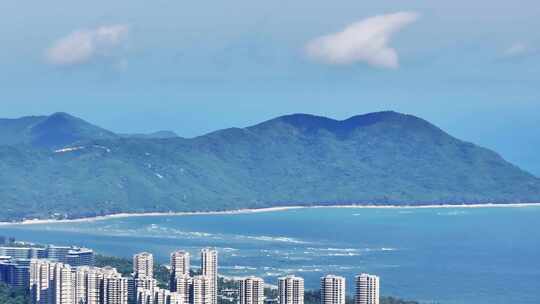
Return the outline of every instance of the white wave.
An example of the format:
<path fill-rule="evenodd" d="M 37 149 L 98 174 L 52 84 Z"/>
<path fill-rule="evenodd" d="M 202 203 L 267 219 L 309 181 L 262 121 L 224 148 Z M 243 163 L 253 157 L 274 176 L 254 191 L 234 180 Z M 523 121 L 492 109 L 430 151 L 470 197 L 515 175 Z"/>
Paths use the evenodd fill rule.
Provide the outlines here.
<path fill-rule="evenodd" d="M 85 147 L 83 146 L 76 146 L 74 147 L 68 147 L 60 149 L 54 150 L 54 153 L 62 153 L 75 151 L 83 149 L 85 149 Z"/>
<path fill-rule="evenodd" d="M 370 252 L 384 252 L 395 251 L 399 250 L 397 248 L 389 247 L 381 247 L 379 248 L 367 248 L 363 251 Z"/>
<path fill-rule="evenodd" d="M 256 267 L 248 266 L 239 265 L 235 265 L 233 266 L 220 266 L 221 269 L 239 270 L 257 270 L 257 268 Z"/>
<path fill-rule="evenodd" d="M 329 256 L 357 256 L 361 255 L 358 253 L 347 252 L 349 253 L 331 253 L 327 255 Z"/>
<path fill-rule="evenodd" d="M 223 247 L 219 249 L 225 252 L 239 251 L 237 250 L 239 249 L 228 247 Z"/>
<path fill-rule="evenodd" d="M 358 252 L 359 250 L 360 249 L 350 248 L 326 248 L 327 251 L 331 251 L 346 252 Z"/>
<path fill-rule="evenodd" d="M 240 239 L 247 239 L 260 241 L 273 242 L 293 243 L 294 244 L 307 244 L 310 242 L 307 242 L 293 238 L 289 237 L 281 236 L 254 236 L 240 235 L 235 236 Z"/>

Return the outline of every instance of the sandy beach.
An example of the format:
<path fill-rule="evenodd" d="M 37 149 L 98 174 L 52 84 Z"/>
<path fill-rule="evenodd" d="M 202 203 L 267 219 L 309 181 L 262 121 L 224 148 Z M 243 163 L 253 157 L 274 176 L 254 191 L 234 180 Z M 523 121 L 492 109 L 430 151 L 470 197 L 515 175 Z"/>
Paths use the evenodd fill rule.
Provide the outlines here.
<path fill-rule="evenodd" d="M 119 213 L 101 216 L 72 219 L 31 219 L 18 222 L 0 222 L 0 225 L 34 225 L 38 224 L 69 223 L 99 221 L 119 218 L 140 217 L 163 216 L 186 216 L 209 215 L 228 215 L 258 213 L 272 212 L 312 208 L 337 208 L 360 209 L 415 209 L 472 208 L 515 208 L 540 207 L 540 203 L 526 203 L 504 204 L 496 204 L 491 203 L 487 204 L 451 204 L 429 205 L 364 205 L 360 204 L 346 205 L 321 205 L 303 206 L 299 205 L 293 206 L 273 207 L 253 209 L 241 209 L 225 211 L 211 211 L 189 212 L 159 212 L 137 213 Z"/>

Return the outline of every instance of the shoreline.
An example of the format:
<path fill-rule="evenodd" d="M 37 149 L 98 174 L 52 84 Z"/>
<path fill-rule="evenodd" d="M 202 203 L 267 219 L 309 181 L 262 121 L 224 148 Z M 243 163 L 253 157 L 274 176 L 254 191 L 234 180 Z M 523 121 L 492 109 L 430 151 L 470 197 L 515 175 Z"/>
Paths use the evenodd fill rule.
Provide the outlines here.
<path fill-rule="evenodd" d="M 307 205 L 309 206 L 296 205 L 277 207 L 273 207 L 250 209 L 240 209 L 224 211 L 163 212 L 129 213 L 118 213 L 101 216 L 99 216 L 71 219 L 33 219 L 15 222 L 0 222 L 0 226 L 17 225 L 34 225 L 45 224 L 66 223 L 89 222 L 121 218 L 140 217 L 167 216 L 187 216 L 210 215 L 231 215 L 261 213 L 274 212 L 302 209 L 340 208 L 349 209 L 439 209 L 456 208 L 460 209 L 471 208 L 513 208 L 540 207 L 540 203 L 517 203 L 501 204 L 487 203 L 485 204 L 467 204 L 413 205 L 363 205 L 359 204 L 343 205 Z"/>

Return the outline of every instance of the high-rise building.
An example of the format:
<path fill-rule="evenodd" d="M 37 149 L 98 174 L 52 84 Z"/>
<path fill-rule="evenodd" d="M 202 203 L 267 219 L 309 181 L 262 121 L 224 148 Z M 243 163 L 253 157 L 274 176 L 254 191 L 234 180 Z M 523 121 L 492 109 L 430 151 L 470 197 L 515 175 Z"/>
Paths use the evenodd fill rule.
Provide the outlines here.
<path fill-rule="evenodd" d="M 101 296 L 102 273 L 101 269 L 92 267 L 85 266 L 83 267 L 78 267 L 74 274 L 74 294 L 75 304 L 83 303 L 84 304 L 101 304 L 100 300 Z"/>
<path fill-rule="evenodd" d="M 176 284 L 176 278 L 180 277 L 189 276 L 190 274 L 190 253 L 185 251 L 176 251 L 171 253 L 170 260 L 171 269 L 170 278 L 170 286 L 172 291 L 176 291 L 177 282 Z"/>
<path fill-rule="evenodd" d="M 43 260 L 32 260 L 30 264 L 30 281 L 31 299 L 33 304 L 74 304 L 73 289 L 73 283 L 72 270 L 70 266 L 60 263 Z"/>
<path fill-rule="evenodd" d="M 94 266 L 95 262 L 95 259 L 93 250 L 85 248 L 71 248 L 67 253 L 65 257 L 65 263 L 73 267 L 86 266 Z"/>
<path fill-rule="evenodd" d="M 380 280 L 378 276 L 363 273 L 357 276 L 356 277 L 356 289 L 355 304 L 379 304 L 380 288 Z"/>
<path fill-rule="evenodd" d="M 168 300 L 166 304 L 187 304 L 190 302 L 184 302 L 184 300 L 183 296 L 175 292 L 171 292 L 169 296 Z"/>
<path fill-rule="evenodd" d="M 158 288 L 153 289 L 141 289 L 138 291 L 137 300 L 136 304 L 189 304 L 183 302 L 177 293 L 164 289 Z"/>
<path fill-rule="evenodd" d="M 239 304 L 263 304 L 265 299 L 264 294 L 264 283 L 263 279 L 258 277 L 250 276 L 239 281 Z"/>
<path fill-rule="evenodd" d="M 110 267 L 106 267 L 102 269 L 102 274 L 103 278 L 100 292 L 102 304 L 128 304 L 128 278 L 122 277 L 120 273 L 118 273 L 116 269 Z"/>
<path fill-rule="evenodd" d="M 212 304 L 214 293 L 211 277 L 202 275 L 192 277 L 192 282 L 190 295 L 190 299 L 189 303 L 194 304 Z"/>
<path fill-rule="evenodd" d="M 31 300 L 33 304 L 128 304 L 127 278 L 122 277 L 115 269 L 110 267 L 100 268 L 86 266 L 74 268 L 68 265 L 48 260 L 43 260 L 33 259 L 30 264 L 30 282 Z"/>
<path fill-rule="evenodd" d="M 209 278 L 210 280 L 210 286 L 211 300 L 210 304 L 217 304 L 217 293 L 218 285 L 217 287 L 218 264 L 218 253 L 215 249 L 205 248 L 201 250 L 201 274 Z"/>
<path fill-rule="evenodd" d="M 304 304 L 304 282 L 303 278 L 298 277 L 291 275 L 290 276 L 282 277 L 278 279 L 278 300 L 279 304 Z"/>
<path fill-rule="evenodd" d="M 321 296 L 321 304 L 345 304 L 345 299 L 346 295 L 345 290 L 345 278 L 340 276 L 328 275 L 321 278 L 321 290 L 320 288 Z"/>
<path fill-rule="evenodd" d="M 152 254 L 145 252 L 144 252 L 134 255 L 133 260 L 133 273 L 136 278 L 153 278 L 153 267 L 154 263 Z"/>
<path fill-rule="evenodd" d="M 0 247 L 0 256 L 6 256 L 10 257 L 14 259 L 38 259 L 47 257 L 47 253 L 44 248 L 30 247 Z"/>
<path fill-rule="evenodd" d="M 153 291 L 157 289 L 157 281 L 156 279 L 143 276 L 138 277 L 133 277 L 128 279 L 128 298 L 129 303 L 138 303 L 142 301 L 139 295 L 146 294 L 153 294 Z M 153 299 L 153 296 L 150 298 Z"/>
<path fill-rule="evenodd" d="M 93 266 L 94 262 L 94 253 L 92 249 L 66 246 L 57 246 L 51 245 L 45 248 L 33 247 L 0 247 L 0 256 L 7 256 L 16 259 L 48 259 L 75 267 L 82 266 Z"/>
<path fill-rule="evenodd" d="M 175 287 L 171 286 L 171 289 L 175 290 L 178 295 L 182 299 L 183 303 L 190 303 L 190 294 L 192 287 L 193 283 L 192 282 L 192 278 L 188 275 L 180 275 L 182 276 L 177 276 L 175 280 Z"/>
<path fill-rule="evenodd" d="M 10 257 L 6 257 L 0 256 L 0 281 L 9 285 L 16 288 L 27 289 L 29 288 L 29 275 L 30 259 L 14 259 Z"/>
<path fill-rule="evenodd" d="M 73 247 L 69 246 L 61 246 L 49 245 L 46 249 L 46 255 L 47 259 L 53 260 L 62 263 L 67 263 L 66 256 L 68 255 L 69 251 L 73 249 Z"/>

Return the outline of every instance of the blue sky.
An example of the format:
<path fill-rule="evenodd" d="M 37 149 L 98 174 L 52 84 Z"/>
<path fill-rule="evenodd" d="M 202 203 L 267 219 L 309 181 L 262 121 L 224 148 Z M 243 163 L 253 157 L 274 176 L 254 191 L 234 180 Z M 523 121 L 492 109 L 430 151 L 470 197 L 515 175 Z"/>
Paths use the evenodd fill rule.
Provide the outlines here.
<path fill-rule="evenodd" d="M 183 136 L 195 136 L 217 129 L 233 126 L 245 126 L 280 115 L 297 112 L 310 113 L 340 118 L 378 110 L 394 110 L 417 115 L 434 123 L 455 136 L 496 150 L 507 159 L 540 176 L 540 33 L 540 2 L 531 0 L 519 1 L 409 1 L 325 1 L 317 0 L 279 1 L 123 1 L 0 1 L 0 117 L 9 117 L 65 111 L 117 132 L 146 132 L 164 129 L 173 130 Z"/>

